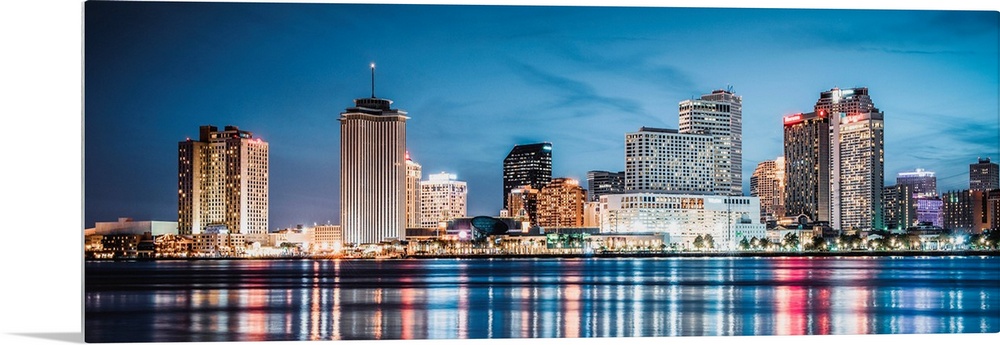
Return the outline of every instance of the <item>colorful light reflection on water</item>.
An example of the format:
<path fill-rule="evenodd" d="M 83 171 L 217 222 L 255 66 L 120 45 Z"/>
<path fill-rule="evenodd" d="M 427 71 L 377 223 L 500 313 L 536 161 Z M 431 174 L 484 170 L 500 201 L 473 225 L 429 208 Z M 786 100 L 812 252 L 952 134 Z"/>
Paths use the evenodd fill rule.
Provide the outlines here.
<path fill-rule="evenodd" d="M 87 262 L 85 268 L 85 337 L 88 342 L 260 341 L 270 340 L 502 338 L 848 334 L 951 333 L 994 333 L 1000 331 L 1000 257 L 826 257 L 822 258 L 792 257 L 788 258 L 537 259 L 492 260 L 484 259 L 345 261 L 340 260 Z"/>

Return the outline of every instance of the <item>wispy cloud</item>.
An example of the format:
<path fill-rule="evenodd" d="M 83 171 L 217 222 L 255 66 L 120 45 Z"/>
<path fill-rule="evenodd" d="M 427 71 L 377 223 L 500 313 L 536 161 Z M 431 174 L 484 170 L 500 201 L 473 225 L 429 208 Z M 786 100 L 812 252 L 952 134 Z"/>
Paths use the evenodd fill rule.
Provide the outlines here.
<path fill-rule="evenodd" d="M 598 92 L 589 84 L 557 74 L 548 72 L 530 65 L 516 61 L 510 61 L 510 65 L 515 73 L 530 84 L 549 89 L 553 94 L 561 96 L 556 104 L 572 104 L 578 106 L 595 106 L 611 108 L 626 113 L 639 113 L 642 106 L 634 100 L 617 97 L 606 96 Z"/>

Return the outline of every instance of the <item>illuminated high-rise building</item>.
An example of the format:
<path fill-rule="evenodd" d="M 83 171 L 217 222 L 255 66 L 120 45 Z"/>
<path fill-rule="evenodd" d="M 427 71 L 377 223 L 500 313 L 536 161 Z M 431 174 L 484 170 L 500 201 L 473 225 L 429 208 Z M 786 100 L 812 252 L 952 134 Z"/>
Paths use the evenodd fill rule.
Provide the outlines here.
<path fill-rule="evenodd" d="M 406 210 L 406 121 L 409 117 L 405 111 L 391 108 L 392 100 L 375 97 L 374 88 L 371 97 L 354 99 L 354 105 L 340 114 L 340 208 L 342 232 L 345 243 L 356 244 L 377 243 L 389 240 L 405 240 Z M 374 76 L 374 63 L 371 70 Z"/>
<path fill-rule="evenodd" d="M 742 97 L 733 94 L 730 90 L 715 90 L 711 93 L 704 95 L 699 99 L 682 101 L 679 105 L 679 123 L 678 132 L 684 134 L 702 134 L 709 135 L 715 138 L 714 160 L 715 194 L 742 196 Z"/>
<path fill-rule="evenodd" d="M 829 121 L 825 112 L 813 112 L 783 117 L 784 133 L 785 182 L 784 193 L 784 202 L 785 216 L 794 218 L 797 223 L 829 222 L 830 184 L 829 158 L 830 152 Z"/>
<path fill-rule="evenodd" d="M 600 195 L 619 193 L 623 192 L 625 187 L 624 185 L 625 173 L 624 171 L 619 172 L 599 171 L 587 171 L 588 195 L 588 201 L 594 202 L 599 201 Z"/>
<path fill-rule="evenodd" d="M 534 189 L 540 189 L 549 183 L 552 178 L 552 144 L 547 142 L 533 144 L 515 145 L 503 161 L 503 205 L 509 205 L 508 197 L 512 190 L 527 185 Z"/>
<path fill-rule="evenodd" d="M 438 174 L 430 174 L 428 180 L 420 182 L 420 211 L 421 227 L 430 228 L 437 228 L 441 222 L 446 222 L 453 219 L 466 217 L 467 209 L 467 182 L 457 180 L 457 175 L 442 172 Z"/>
<path fill-rule="evenodd" d="M 785 166 L 784 157 L 778 157 L 775 159 L 762 162 L 758 164 L 750 180 L 751 196 L 760 197 L 761 217 L 774 219 L 785 217 L 784 206 L 785 170 Z"/>
<path fill-rule="evenodd" d="M 833 166 L 839 169 L 838 179 L 831 178 L 831 182 L 837 182 L 830 189 L 834 192 L 831 196 L 831 222 L 836 228 L 844 230 L 855 229 L 862 230 L 883 229 L 882 216 L 881 194 L 884 183 L 884 142 L 883 138 L 884 128 L 882 113 L 872 112 L 851 115 L 841 118 L 839 128 L 839 161 Z"/>
<path fill-rule="evenodd" d="M 415 228 L 421 226 L 420 213 L 420 182 L 422 178 L 421 165 L 413 161 L 407 151 L 405 158 L 406 166 L 406 228 Z"/>
<path fill-rule="evenodd" d="M 1000 166 L 996 163 L 991 163 L 990 158 L 980 158 L 977 163 L 971 164 L 969 170 L 970 190 L 975 190 L 986 191 L 994 189 L 1000 189 Z"/>
<path fill-rule="evenodd" d="M 896 184 L 898 185 L 884 187 L 881 194 L 881 203 L 883 206 L 883 223 L 886 228 L 890 230 L 902 231 L 909 227 L 916 225 L 917 221 L 917 210 L 915 202 L 917 200 L 913 196 L 915 187 L 911 184 Z"/>
<path fill-rule="evenodd" d="M 201 126 L 198 140 L 187 139 L 178 144 L 178 228 L 181 235 L 195 235 L 204 233 L 208 230 L 222 230 L 234 234 L 244 234 L 248 240 L 263 243 L 267 240 L 268 218 L 268 143 L 253 137 L 251 132 L 240 130 L 235 126 L 227 126 L 220 132 L 216 126 Z"/>
<path fill-rule="evenodd" d="M 908 185 L 913 186 L 913 198 L 931 198 L 937 196 L 937 190 L 936 177 L 934 172 L 924 170 L 919 168 L 914 171 L 901 172 L 897 174 L 896 183 L 898 185 Z"/>
<path fill-rule="evenodd" d="M 830 147 L 829 158 L 829 219 L 831 227 L 842 230 L 857 229 L 865 230 L 882 228 L 881 190 L 884 184 L 884 140 L 884 114 L 875 107 L 866 88 L 841 89 L 837 88 L 822 92 L 814 107 L 814 112 L 828 118 Z"/>
<path fill-rule="evenodd" d="M 714 166 L 715 156 L 714 151 L 716 139 L 712 135 L 702 134 L 684 134 L 672 129 L 641 127 L 638 132 L 627 133 L 625 139 L 625 188 L 626 192 L 647 191 L 659 191 L 673 193 L 700 194 L 713 194 L 717 192 Z"/>
<path fill-rule="evenodd" d="M 944 228 L 950 229 L 954 232 L 961 232 L 978 234 L 984 230 L 990 228 L 989 209 L 989 193 L 981 190 L 962 190 L 960 191 L 950 191 L 942 194 Z"/>
<path fill-rule="evenodd" d="M 507 203 L 505 207 L 508 212 L 508 216 L 520 222 L 529 224 L 521 228 L 525 229 L 538 225 L 538 219 L 537 215 L 539 190 L 531 187 L 529 184 L 512 189 L 510 193 L 507 197 Z"/>
<path fill-rule="evenodd" d="M 584 204 L 586 200 L 586 193 L 576 180 L 568 178 L 556 178 L 541 189 L 538 198 L 538 225 L 545 228 L 583 227 L 584 223 Z"/>

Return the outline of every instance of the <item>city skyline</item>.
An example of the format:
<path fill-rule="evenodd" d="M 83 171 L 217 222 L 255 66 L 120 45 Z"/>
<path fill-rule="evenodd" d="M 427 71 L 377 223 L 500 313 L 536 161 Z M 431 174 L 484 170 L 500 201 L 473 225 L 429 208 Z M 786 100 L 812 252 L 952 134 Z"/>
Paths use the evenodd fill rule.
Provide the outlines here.
<path fill-rule="evenodd" d="M 743 195 L 749 195 L 749 174 L 759 162 L 781 156 L 782 116 L 810 111 L 818 93 L 837 87 L 868 87 L 886 118 L 885 178 L 920 167 L 938 173 L 939 191 L 968 188 L 968 165 L 980 157 L 998 159 L 996 47 L 982 42 L 996 42 L 996 12 L 977 12 L 544 7 L 397 6 L 310 4 L 152 4 L 87 2 L 85 30 L 85 225 L 125 217 L 158 220 L 174 219 L 176 158 L 176 143 L 196 134 L 193 129 L 205 124 L 232 125 L 251 131 L 271 144 L 270 228 L 329 222 L 339 224 L 337 116 L 354 99 L 367 96 L 370 87 L 367 64 L 377 63 L 375 93 L 408 113 L 407 151 L 427 171 L 450 171 L 469 183 L 468 215 L 497 215 L 501 206 L 503 156 L 515 145 L 552 142 L 552 177 L 570 177 L 583 182 L 589 170 L 624 171 L 624 136 L 640 127 L 678 128 L 678 104 L 730 85 L 743 100 Z M 356 25 L 372 10 L 405 23 L 369 29 Z M 141 145 L 123 147 L 101 138 L 142 136 Z M 691 44 L 708 47 L 725 42 L 740 52 L 674 48 Z M 776 37 L 785 27 L 801 27 L 801 33 Z M 903 147 L 917 136 L 926 147 Z M 876 26 L 859 35 L 854 25 Z M 707 15 L 708 19 L 688 22 L 691 15 Z M 790 52 L 786 55 L 767 53 L 779 47 Z M 949 25 L 916 26 L 925 20 Z M 720 21 L 740 30 L 717 29 Z M 836 59 L 824 56 L 832 50 L 838 52 Z M 448 26 L 440 18 L 456 18 Z M 155 131 L 138 130 L 153 124 Z M 458 27 L 463 33 L 449 36 Z"/>

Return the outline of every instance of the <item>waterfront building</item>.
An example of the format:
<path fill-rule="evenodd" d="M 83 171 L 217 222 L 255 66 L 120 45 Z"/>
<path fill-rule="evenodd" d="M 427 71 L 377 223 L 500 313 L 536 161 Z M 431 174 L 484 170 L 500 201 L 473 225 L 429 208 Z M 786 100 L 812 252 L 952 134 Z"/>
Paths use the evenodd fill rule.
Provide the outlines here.
<path fill-rule="evenodd" d="M 419 227 L 421 223 L 420 220 L 420 200 L 420 182 L 422 178 L 421 165 L 413 161 L 407 151 L 405 155 L 406 169 L 406 227 L 409 228 Z"/>
<path fill-rule="evenodd" d="M 987 204 L 987 217 L 990 225 L 990 229 L 996 231 L 1000 231 L 1000 189 L 994 189 L 986 192 Z"/>
<path fill-rule="evenodd" d="M 115 222 L 95 222 L 95 226 L 92 230 L 87 232 L 87 235 L 93 234 L 98 235 L 121 234 L 126 234 L 141 235 L 145 233 L 149 233 L 153 236 L 159 236 L 169 234 L 178 234 L 178 223 L 169 221 L 136 221 L 131 218 L 125 217 L 121 217 Z"/>
<path fill-rule="evenodd" d="M 149 233 L 143 234 L 121 233 L 110 233 L 112 234 L 100 235 L 101 245 L 101 249 L 97 252 L 91 253 L 91 257 L 104 258 L 129 258 L 152 257 L 155 247 L 143 250 L 142 245 L 143 242 L 151 243 L 154 239 Z"/>
<path fill-rule="evenodd" d="M 600 233 L 605 234 L 660 233 L 666 235 L 667 241 L 683 248 L 693 248 L 694 239 L 700 236 L 711 235 L 719 249 L 734 249 L 741 239 L 765 238 L 765 225 L 760 222 L 760 199 L 756 197 L 683 194 L 674 194 L 659 192 L 643 192 L 601 196 L 601 222 Z"/>
<path fill-rule="evenodd" d="M 509 196 L 513 189 L 529 186 L 534 189 L 539 190 L 550 182 L 552 178 L 552 144 L 547 142 L 533 144 L 515 145 L 504 159 L 503 166 L 503 205 L 507 205 L 509 201 Z"/>
<path fill-rule="evenodd" d="M 875 107 L 866 87 L 846 89 L 835 88 L 822 92 L 814 107 L 814 112 L 827 115 L 829 128 L 829 220 L 832 227 L 843 230 L 854 229 L 865 230 L 882 228 L 882 210 L 880 194 L 884 183 L 884 140 L 884 114 Z"/>
<path fill-rule="evenodd" d="M 915 199 L 915 212 L 917 224 L 929 224 L 936 227 L 944 227 L 943 199 L 937 197 L 925 197 Z"/>
<path fill-rule="evenodd" d="M 903 231 L 909 227 L 917 224 L 917 217 L 915 200 L 912 196 L 914 193 L 914 185 L 908 184 L 898 184 L 893 186 L 884 187 L 881 195 L 882 203 L 884 207 L 883 222 L 886 228 L 890 230 Z"/>
<path fill-rule="evenodd" d="M 406 211 L 406 165 L 405 160 L 407 111 L 391 108 L 393 101 L 375 97 L 374 88 L 371 97 L 354 99 L 354 105 L 340 114 L 340 217 L 345 244 L 370 244 L 405 239 Z M 374 76 L 374 64 L 371 70 Z"/>
<path fill-rule="evenodd" d="M 467 182 L 457 180 L 457 175 L 443 172 L 438 174 L 430 174 L 428 180 L 420 182 L 420 217 L 421 221 L 420 226 L 426 228 L 437 228 L 442 223 L 454 218 L 466 217 L 467 208 Z"/>
<path fill-rule="evenodd" d="M 708 135 L 714 138 L 713 158 L 714 194 L 742 196 L 742 98 L 734 94 L 729 90 L 714 90 L 711 94 L 702 95 L 699 99 L 684 100 L 679 103 L 679 123 L 678 132 L 682 134 L 697 134 Z"/>
<path fill-rule="evenodd" d="M 773 160 L 769 160 L 758 163 L 756 168 L 751 177 L 750 182 L 751 195 L 760 198 L 762 223 L 768 219 L 776 221 L 779 218 L 785 217 L 784 202 L 785 176 L 785 164 L 784 157 L 782 156 Z"/>
<path fill-rule="evenodd" d="M 313 250 L 317 252 L 339 251 L 344 246 L 343 235 L 340 225 L 328 225 L 318 225 L 313 228 L 314 243 Z"/>
<path fill-rule="evenodd" d="M 884 128 L 882 112 L 870 112 L 845 116 L 840 119 L 838 144 L 839 150 L 839 161 L 835 162 L 831 171 L 839 171 L 836 178 L 831 176 L 832 185 L 830 190 L 834 192 L 831 196 L 831 224 L 839 229 L 846 230 L 853 229 L 860 230 L 883 229 L 881 196 L 884 180 L 884 143 L 883 136 Z"/>
<path fill-rule="evenodd" d="M 970 190 L 977 190 L 986 191 L 994 189 L 1000 189 L 1000 166 L 996 163 L 992 163 L 989 158 L 979 158 L 977 163 L 970 164 L 969 174 Z"/>
<path fill-rule="evenodd" d="M 269 172 L 268 143 L 235 126 L 225 126 L 221 132 L 214 126 L 200 126 L 198 140 L 187 139 L 178 143 L 178 230 L 180 234 L 188 235 L 204 233 L 208 227 L 224 226 L 232 232 L 245 235 L 253 241 L 260 242 L 266 241 L 269 202 L 268 183 Z"/>
<path fill-rule="evenodd" d="M 593 202 L 599 201 L 599 196 L 607 194 L 612 194 L 624 192 L 625 188 L 625 171 L 618 172 L 600 171 L 587 171 L 588 201 Z"/>
<path fill-rule="evenodd" d="M 511 190 L 510 195 L 506 198 L 508 201 L 506 207 L 509 217 L 528 224 L 522 228 L 527 229 L 538 225 L 538 219 L 537 215 L 539 190 L 531 187 L 530 185 L 525 185 Z"/>
<path fill-rule="evenodd" d="M 830 196 L 830 154 L 829 119 L 826 111 L 796 114 L 783 117 L 785 173 L 784 204 L 785 216 L 795 219 L 795 223 L 804 224 L 819 222 L 829 222 Z"/>
<path fill-rule="evenodd" d="M 546 229 L 551 228 L 580 227 L 584 226 L 584 205 L 586 198 L 586 193 L 577 180 L 566 178 L 555 178 L 540 190 L 538 197 L 538 225 Z"/>
<path fill-rule="evenodd" d="M 192 235 L 193 242 L 191 245 L 191 255 L 197 257 L 239 257 L 245 254 L 247 249 L 247 238 L 244 234 L 220 232 L 205 232 Z"/>
<path fill-rule="evenodd" d="M 935 173 L 918 168 L 914 171 L 901 172 L 897 174 L 896 185 L 908 185 L 913 186 L 913 198 L 931 198 L 937 196 L 937 186 Z"/>
<path fill-rule="evenodd" d="M 986 193 L 980 190 L 963 190 L 959 191 L 950 191 L 942 194 L 944 216 L 943 214 L 944 228 L 952 230 L 977 234 L 989 228 L 989 224 Z"/>
<path fill-rule="evenodd" d="M 641 127 L 638 132 L 626 133 L 625 158 L 625 189 L 627 193 L 657 191 L 690 194 L 712 194 L 717 192 L 714 165 L 715 158 L 714 151 L 716 146 L 714 136 L 702 134 L 683 134 L 671 129 Z"/>
<path fill-rule="evenodd" d="M 300 225 L 296 227 L 288 229 L 283 229 L 269 233 L 267 245 L 271 247 L 280 247 L 285 243 L 289 243 L 298 245 L 303 250 L 309 251 L 315 242 L 315 235 L 314 228 L 307 228 Z"/>

